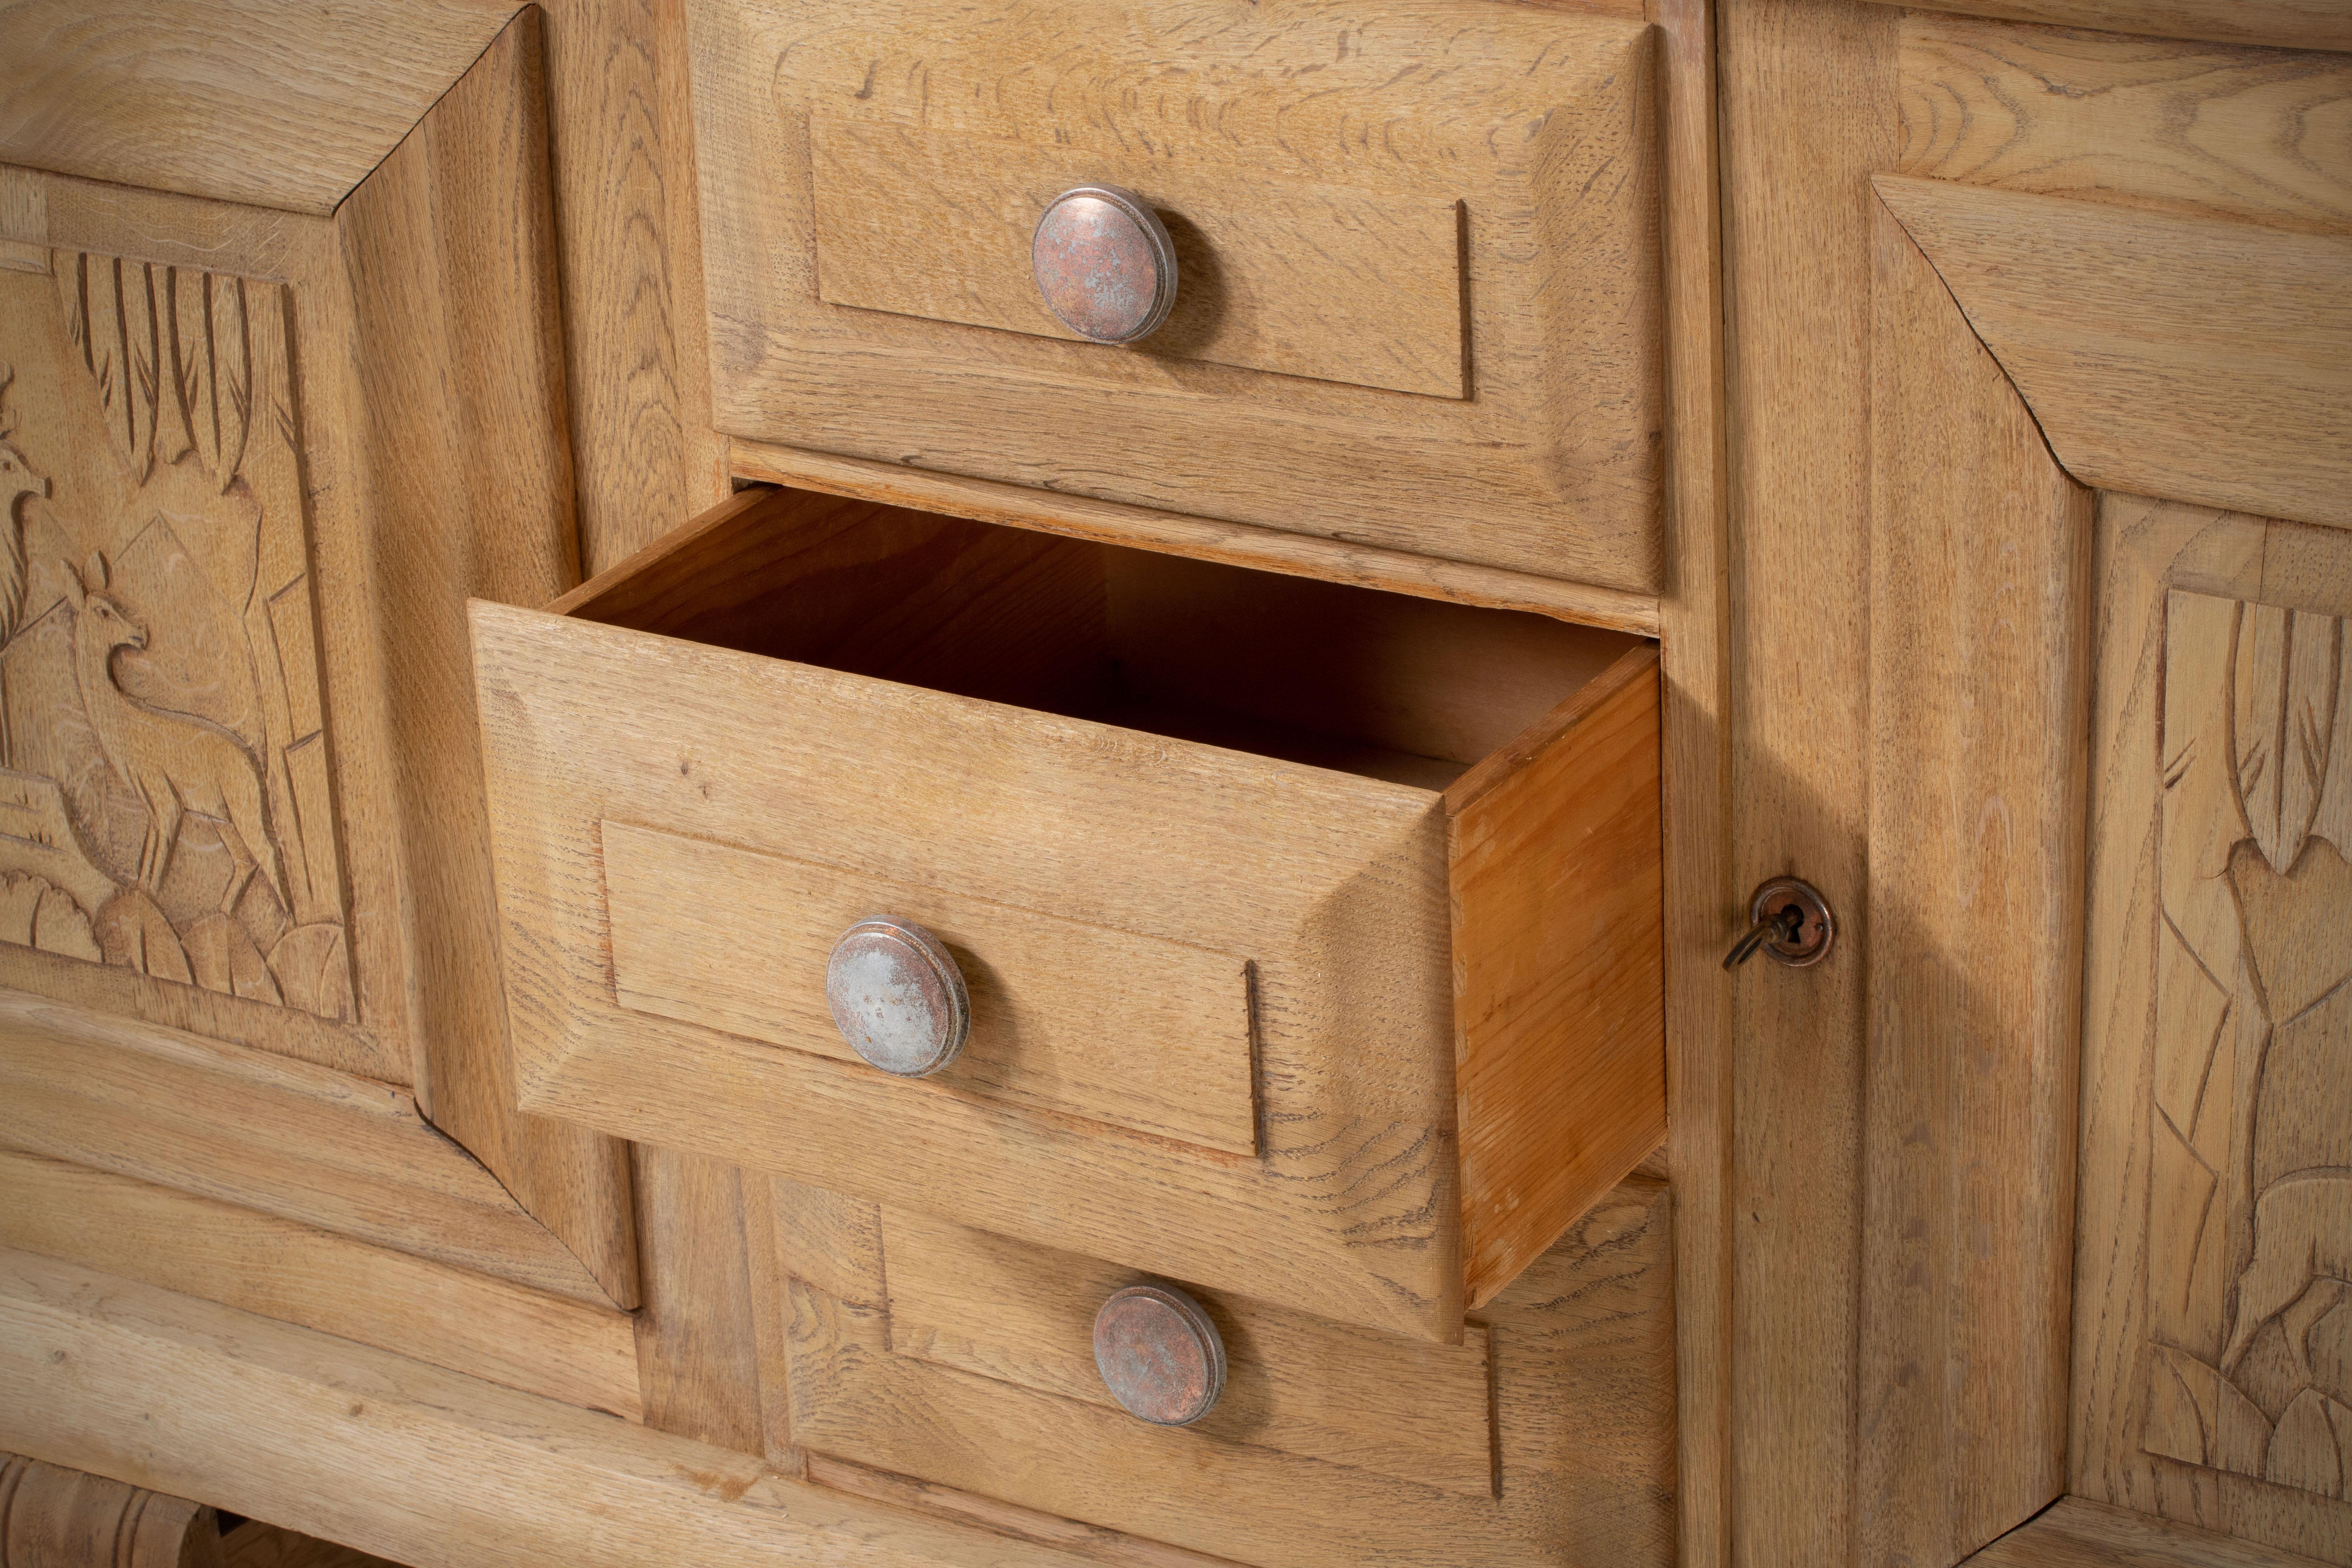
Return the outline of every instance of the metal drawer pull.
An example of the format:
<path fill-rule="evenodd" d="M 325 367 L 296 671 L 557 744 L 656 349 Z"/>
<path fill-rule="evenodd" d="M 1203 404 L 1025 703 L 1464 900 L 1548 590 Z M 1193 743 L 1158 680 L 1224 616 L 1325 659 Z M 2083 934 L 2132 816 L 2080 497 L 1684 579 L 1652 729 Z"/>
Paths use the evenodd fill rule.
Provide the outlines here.
<path fill-rule="evenodd" d="M 861 1058 L 882 1071 L 903 1077 L 924 1077 L 939 1072 L 954 1061 L 969 1033 L 970 1005 L 965 980 L 949 950 L 920 925 L 877 914 L 859 920 L 844 932 L 833 948 L 826 969 L 825 995 L 832 1016 L 844 1038 Z"/>
<path fill-rule="evenodd" d="M 1098 1310 L 1092 1331 L 1097 1367 L 1107 1387 L 1123 1408 L 1146 1422 L 1165 1426 L 1189 1426 L 1209 1414 L 1223 1392 L 1227 1359 L 1220 1332 L 1197 1300 L 1178 1287 L 1161 1284 L 1140 1284 L 1114 1291 Z"/>
<path fill-rule="evenodd" d="M 1131 342 L 1150 335 L 1164 322 L 1174 302 L 1178 285 L 1178 259 L 1167 227 L 1139 195 L 1122 186 L 1083 185 L 1061 193 L 1048 205 L 1033 235 L 1033 272 L 1045 304 L 1064 325 L 1089 341 L 1112 344 Z"/>

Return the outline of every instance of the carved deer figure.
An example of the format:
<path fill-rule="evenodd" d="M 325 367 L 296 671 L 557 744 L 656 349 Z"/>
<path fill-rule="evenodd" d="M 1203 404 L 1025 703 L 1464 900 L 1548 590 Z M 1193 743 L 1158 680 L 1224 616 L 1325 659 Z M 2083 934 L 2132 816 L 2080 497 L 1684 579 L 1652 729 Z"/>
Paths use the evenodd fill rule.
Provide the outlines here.
<path fill-rule="evenodd" d="M 289 909 L 275 842 L 267 831 L 261 772 L 247 749 L 230 731 L 206 720 L 151 708 L 121 692 L 114 679 L 111 658 L 116 648 L 144 648 L 148 631 L 108 589 L 104 557 L 93 553 L 87 575 L 63 562 L 68 600 L 76 613 L 74 665 L 85 709 L 110 764 L 142 798 L 152 815 L 138 868 L 141 881 L 151 891 L 161 889 L 185 812 L 232 826 L 243 847 L 246 863 L 222 900 L 223 910 L 230 910 L 255 871 L 259 869 Z"/>
<path fill-rule="evenodd" d="M 2307 1336 L 2319 1319 L 2335 1304 L 2338 1293 L 2313 1289 L 2328 1279 L 2352 1287 L 2352 1175 L 2313 1173 L 2282 1179 L 2263 1194 L 2255 1208 L 2256 1255 L 2239 1279 L 2235 1326 L 2219 1370 L 2231 1375 L 2263 1325 L 2285 1310 L 2281 1324 L 2299 1372 L 2309 1376 Z"/>

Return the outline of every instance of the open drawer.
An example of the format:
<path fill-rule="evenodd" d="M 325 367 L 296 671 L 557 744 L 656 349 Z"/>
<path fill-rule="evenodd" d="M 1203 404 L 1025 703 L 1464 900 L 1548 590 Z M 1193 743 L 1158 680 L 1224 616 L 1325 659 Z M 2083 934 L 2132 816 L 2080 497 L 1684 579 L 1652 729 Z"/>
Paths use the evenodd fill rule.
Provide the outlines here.
<path fill-rule="evenodd" d="M 1664 1132 L 1657 658 L 1638 639 L 1522 613 L 1427 601 L 794 490 L 747 491 L 543 611 L 471 606 L 513 1046 L 526 1109 L 1341 1320 L 1444 1341 L 1656 1145 Z M 961 1052 L 923 1079 L 880 1072 L 850 1047 L 826 996 L 835 943 L 874 915 L 921 928 L 961 995 Z"/>

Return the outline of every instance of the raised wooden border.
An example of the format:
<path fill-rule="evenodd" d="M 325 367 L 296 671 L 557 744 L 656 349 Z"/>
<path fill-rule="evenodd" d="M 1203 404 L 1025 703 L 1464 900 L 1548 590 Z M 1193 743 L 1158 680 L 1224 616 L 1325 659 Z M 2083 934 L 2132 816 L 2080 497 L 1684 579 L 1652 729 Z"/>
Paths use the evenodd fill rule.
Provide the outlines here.
<path fill-rule="evenodd" d="M 564 1124 L 516 1115 L 496 963 L 496 933 L 465 651 L 464 601 L 473 594 L 541 603 L 577 576 L 538 10 L 519 14 L 330 217 L 312 217 L 54 175 L 0 173 L 6 239 L 136 256 L 289 280 L 298 315 L 299 394 L 315 567 L 362 616 L 331 608 L 322 619 L 329 710 L 351 877 L 375 894 L 353 916 L 362 1013 L 407 1061 L 419 1109 L 473 1153 L 585 1263 L 611 1301 L 633 1305 L 638 1288 L 625 1157 L 618 1142 Z"/>
<path fill-rule="evenodd" d="M 1999 18 L 2112 31 L 2118 33 L 2302 48 L 2352 50 L 2352 6 L 2344 0 L 1882 0 L 1885 3 Z"/>
<path fill-rule="evenodd" d="M 0 1447 L 215 1506 L 425 1568 L 636 1568 L 689 1562 L 709 1568 L 769 1568 L 780 1562 L 842 1568 L 1083 1568 L 1092 1558 L 922 1518 L 782 1476 L 757 1459 L 310 1331 L 21 1252 L 0 1252 Z"/>

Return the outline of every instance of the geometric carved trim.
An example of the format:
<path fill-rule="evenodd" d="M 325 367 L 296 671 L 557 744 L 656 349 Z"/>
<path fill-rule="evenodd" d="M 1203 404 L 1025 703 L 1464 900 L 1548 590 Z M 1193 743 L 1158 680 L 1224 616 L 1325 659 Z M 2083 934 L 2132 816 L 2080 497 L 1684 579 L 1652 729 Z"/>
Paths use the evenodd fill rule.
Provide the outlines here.
<path fill-rule="evenodd" d="M 2181 216 L 2025 193 L 1880 174 L 1873 186 L 1936 267 L 1974 330 L 2026 399 L 2057 458 L 2078 480 L 2095 487 L 2333 526 L 2352 527 L 2352 237 L 2290 232 L 2227 219 Z"/>
<path fill-rule="evenodd" d="M 2352 674 L 2343 619 L 2177 591 L 2166 604 L 2158 867 L 2158 983 L 2148 1117 L 2151 1148 L 2147 1305 L 2149 1348 L 2144 1447 L 2147 1452 L 2338 1500 L 2352 1499 Z"/>
<path fill-rule="evenodd" d="M 355 1011 L 295 414 L 289 312 L 283 285 L 126 258 L 58 250 L 43 275 L 0 271 L 0 935 L 1 942 L 142 972 L 152 984 L 191 986 L 351 1024 Z M 10 983 L 46 990 L 36 971 L 7 963 Z"/>

